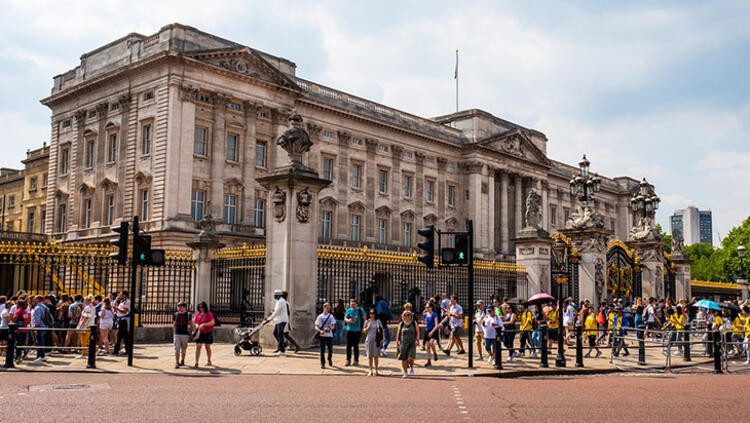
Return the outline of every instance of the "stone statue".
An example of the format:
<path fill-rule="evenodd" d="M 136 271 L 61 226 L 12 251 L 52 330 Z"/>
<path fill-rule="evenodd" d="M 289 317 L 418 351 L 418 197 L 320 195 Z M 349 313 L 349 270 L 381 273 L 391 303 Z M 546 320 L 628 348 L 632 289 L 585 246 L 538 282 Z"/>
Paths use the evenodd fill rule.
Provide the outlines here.
<path fill-rule="evenodd" d="M 641 218 L 636 226 L 630 229 L 629 237 L 631 241 L 657 241 L 661 240 L 661 235 L 657 229 L 651 217 L 646 216 Z"/>
<path fill-rule="evenodd" d="M 541 200 L 541 196 L 533 190 L 530 191 L 526 199 L 526 210 L 525 215 L 526 227 L 537 229 L 541 229 L 542 219 Z"/>
<path fill-rule="evenodd" d="M 310 205 L 312 201 L 312 195 L 307 188 L 305 188 L 297 193 L 297 201 L 296 214 L 297 218 L 300 223 L 305 223 L 309 222 L 310 216 Z"/>
<path fill-rule="evenodd" d="M 272 195 L 273 210 L 274 216 L 277 222 L 283 222 L 285 218 L 286 208 L 286 194 L 277 186 Z"/>
<path fill-rule="evenodd" d="M 606 286 L 605 281 L 603 269 L 604 267 L 604 262 L 601 258 L 597 258 L 594 265 L 595 271 L 594 280 L 595 284 L 595 288 L 596 302 L 593 304 L 599 305 L 604 298 Z"/>
<path fill-rule="evenodd" d="M 308 134 L 302 124 L 302 117 L 298 114 L 294 113 L 289 117 L 290 128 L 283 133 L 277 140 L 277 144 L 283 148 L 288 153 L 292 167 L 304 167 L 302 164 L 302 154 L 308 152 L 313 144 Z"/>
<path fill-rule="evenodd" d="M 198 227 L 201 231 L 201 234 L 214 233 L 216 229 L 216 221 L 212 216 L 210 212 L 210 200 L 207 203 L 207 210 L 202 219 L 198 220 Z"/>
<path fill-rule="evenodd" d="M 566 229 L 575 229 L 604 228 L 604 219 L 602 215 L 596 212 L 592 211 L 590 207 L 587 205 L 583 207 L 577 206 L 575 211 L 571 215 L 566 224 Z"/>
<path fill-rule="evenodd" d="M 682 232 L 679 228 L 672 229 L 672 255 L 677 256 L 684 256 L 684 238 Z"/>

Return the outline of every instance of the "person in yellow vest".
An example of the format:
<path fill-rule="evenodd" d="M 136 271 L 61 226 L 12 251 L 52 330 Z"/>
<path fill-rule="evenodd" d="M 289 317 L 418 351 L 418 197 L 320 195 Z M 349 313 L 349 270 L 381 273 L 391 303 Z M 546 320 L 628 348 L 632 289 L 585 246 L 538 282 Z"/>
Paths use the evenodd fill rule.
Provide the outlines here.
<path fill-rule="evenodd" d="M 677 306 L 674 310 L 669 316 L 669 322 L 671 326 L 675 329 L 676 333 L 676 339 L 678 347 L 678 350 L 681 354 L 682 350 L 682 342 L 684 338 L 684 334 L 685 326 L 687 322 L 687 318 L 681 306 Z"/>
<path fill-rule="evenodd" d="M 614 309 L 615 307 L 614 303 L 610 303 L 608 312 L 607 317 L 608 339 L 607 343 L 607 347 L 612 347 L 613 333 L 612 328 L 613 330 L 616 313 Z"/>
<path fill-rule="evenodd" d="M 731 325 L 732 329 L 731 340 L 734 345 L 734 349 L 738 358 L 742 356 L 743 349 L 742 348 L 742 344 L 744 339 L 745 325 L 745 320 L 741 313 L 735 312 L 737 311 L 732 311 L 732 318 Z"/>
<path fill-rule="evenodd" d="M 557 307 L 557 303 L 552 302 L 551 307 L 547 313 L 548 335 L 548 348 L 552 348 L 554 342 L 557 341 L 559 334 L 559 311 Z"/>
<path fill-rule="evenodd" d="M 524 357 L 527 343 L 529 346 L 531 351 L 530 358 L 536 358 L 537 356 L 536 351 L 531 340 L 531 335 L 533 327 L 533 315 L 526 305 L 520 304 L 518 316 L 520 323 L 519 330 L 521 334 L 519 354 Z"/>
<path fill-rule="evenodd" d="M 750 307 L 746 305 L 742 309 L 742 315 L 744 316 L 745 328 L 745 334 L 744 347 L 746 355 L 746 359 L 745 364 L 750 366 Z"/>
<path fill-rule="evenodd" d="M 585 355 L 586 358 L 589 358 L 592 350 L 596 349 L 596 354 L 595 358 L 599 357 L 602 354 L 597 345 L 598 324 L 597 319 L 592 308 L 590 307 L 585 307 L 582 312 L 582 319 L 584 322 L 584 327 L 586 331 L 586 335 L 588 339 L 589 346 L 589 350 Z"/>

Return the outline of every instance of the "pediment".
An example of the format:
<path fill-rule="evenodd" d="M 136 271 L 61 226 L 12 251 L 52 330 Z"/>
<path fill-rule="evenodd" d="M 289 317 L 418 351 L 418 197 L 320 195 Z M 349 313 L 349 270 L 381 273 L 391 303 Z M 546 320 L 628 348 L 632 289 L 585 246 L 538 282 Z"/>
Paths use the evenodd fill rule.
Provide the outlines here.
<path fill-rule="evenodd" d="M 523 158 L 544 165 L 550 166 L 551 162 L 531 141 L 527 135 L 520 129 L 513 129 L 489 137 L 479 142 L 480 145 L 501 153 L 512 156 Z"/>
<path fill-rule="evenodd" d="M 434 213 L 430 213 L 426 215 L 423 218 L 424 223 L 428 225 L 434 225 L 436 224 L 438 219 L 437 215 L 433 214 Z"/>
<path fill-rule="evenodd" d="M 360 201 L 354 201 L 348 205 L 349 210 L 356 212 L 364 212 L 365 208 L 365 204 Z"/>
<path fill-rule="evenodd" d="M 377 215 L 388 216 L 391 214 L 392 210 L 392 209 L 385 205 L 378 207 L 375 211 Z"/>
<path fill-rule="evenodd" d="M 338 203 L 334 197 L 330 196 L 327 196 L 319 200 L 320 205 L 324 207 L 328 207 L 331 208 L 336 207 Z"/>
<path fill-rule="evenodd" d="M 260 55 L 253 50 L 247 47 L 220 49 L 202 50 L 189 53 L 188 56 L 192 58 L 227 70 L 233 72 L 262 80 L 266 82 L 296 90 L 300 90 L 296 83 L 290 78 L 272 65 Z"/>

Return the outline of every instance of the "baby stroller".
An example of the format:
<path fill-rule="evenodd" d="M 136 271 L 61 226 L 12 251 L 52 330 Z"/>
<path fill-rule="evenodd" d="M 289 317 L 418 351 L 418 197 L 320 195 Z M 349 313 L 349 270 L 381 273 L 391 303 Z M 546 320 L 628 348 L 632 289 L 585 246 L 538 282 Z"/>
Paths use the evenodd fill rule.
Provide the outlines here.
<path fill-rule="evenodd" d="M 235 329 L 235 338 L 237 341 L 234 347 L 234 352 L 235 356 L 241 355 L 242 350 L 249 351 L 254 356 L 259 356 L 262 351 L 262 348 L 258 341 L 258 334 L 260 330 L 266 323 L 265 321 L 259 325 L 252 328 L 243 327 Z"/>

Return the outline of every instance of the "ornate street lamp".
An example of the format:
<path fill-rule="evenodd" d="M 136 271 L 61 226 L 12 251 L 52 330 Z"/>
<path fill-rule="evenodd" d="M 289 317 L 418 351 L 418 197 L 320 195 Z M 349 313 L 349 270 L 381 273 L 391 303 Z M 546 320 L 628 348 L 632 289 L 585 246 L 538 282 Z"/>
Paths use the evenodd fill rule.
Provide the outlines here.
<path fill-rule="evenodd" d="M 631 197 L 631 208 L 634 213 L 638 213 L 642 217 L 650 217 L 652 218 L 658 208 L 660 203 L 660 199 L 655 192 L 652 185 L 648 183 L 644 177 L 640 183 L 639 191 Z"/>
<path fill-rule="evenodd" d="M 566 367 L 566 360 L 564 354 L 563 317 L 563 304 L 562 293 L 563 295 L 562 285 L 567 283 L 569 254 L 569 248 L 565 241 L 561 237 L 557 237 L 552 247 L 554 260 L 554 267 L 553 272 L 557 286 L 558 314 L 558 348 L 556 360 L 556 367 Z"/>
<path fill-rule="evenodd" d="M 569 182 L 571 195 L 578 196 L 578 198 L 584 205 L 589 206 L 593 198 L 593 194 L 599 192 L 601 184 L 601 179 L 595 172 L 594 174 L 590 173 L 590 162 L 584 154 L 582 159 L 579 163 L 579 172 L 573 175 L 572 179 Z"/>

